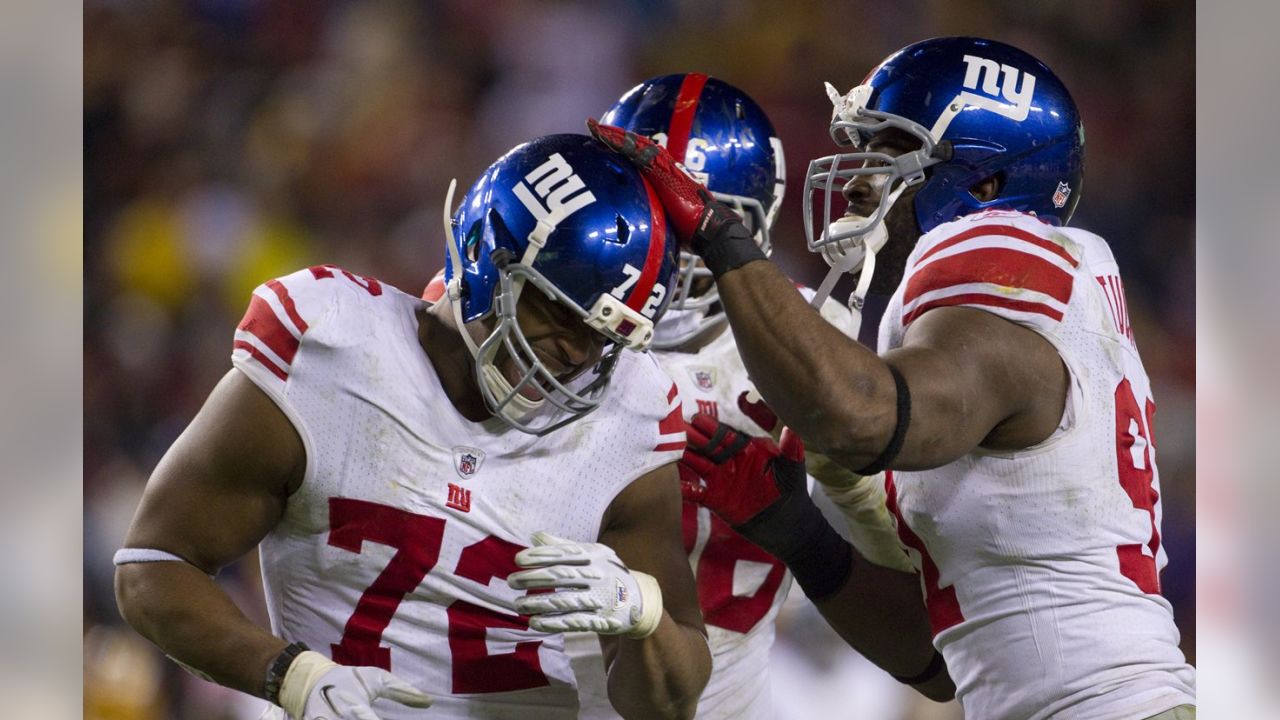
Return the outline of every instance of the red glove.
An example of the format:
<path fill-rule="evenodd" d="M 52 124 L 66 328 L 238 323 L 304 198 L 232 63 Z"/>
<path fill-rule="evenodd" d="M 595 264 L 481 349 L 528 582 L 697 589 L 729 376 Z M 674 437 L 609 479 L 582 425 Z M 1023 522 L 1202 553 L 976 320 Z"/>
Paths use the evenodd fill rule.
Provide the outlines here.
<path fill-rule="evenodd" d="M 592 135 L 615 151 L 627 158 L 643 174 L 655 191 L 681 244 L 701 256 L 715 277 L 753 260 L 766 258 L 740 216 L 725 203 L 715 200 L 707 189 L 681 169 L 667 150 L 649 139 L 614 126 L 602 125 L 589 118 L 587 124 Z"/>
<path fill-rule="evenodd" d="M 777 502 L 783 495 L 798 491 L 807 496 L 803 443 L 788 429 L 783 430 L 781 448 L 770 438 L 748 436 L 738 432 L 709 415 L 698 413 L 686 427 L 687 445 L 680 463 L 682 490 L 686 499 L 710 508 L 732 526 L 741 526 Z"/>
<path fill-rule="evenodd" d="M 845 585 L 852 573 L 853 549 L 830 525 L 808 495 L 803 446 L 798 437 L 784 427 L 780 447 L 769 438 L 750 438 L 717 421 L 713 416 L 698 413 L 686 427 L 687 446 L 680 463 L 682 489 L 685 499 L 709 507 L 740 534 L 786 564 L 805 593 L 815 601 L 828 597 Z"/>

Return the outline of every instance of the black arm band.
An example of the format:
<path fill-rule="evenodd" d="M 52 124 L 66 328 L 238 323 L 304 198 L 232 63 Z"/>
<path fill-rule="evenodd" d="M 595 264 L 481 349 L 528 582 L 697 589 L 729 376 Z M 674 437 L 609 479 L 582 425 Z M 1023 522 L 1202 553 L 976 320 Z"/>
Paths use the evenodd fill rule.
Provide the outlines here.
<path fill-rule="evenodd" d="M 941 653 L 936 650 L 927 668 L 919 674 L 909 677 L 905 677 L 893 675 L 894 679 L 906 685 L 918 685 L 930 681 L 940 674 L 947 667 Z"/>
<path fill-rule="evenodd" d="M 768 259 L 743 222 L 735 216 L 731 221 L 724 222 L 713 228 L 713 237 L 707 237 L 700 233 L 696 233 L 691 244 L 694 252 L 700 256 L 714 277 L 718 279 L 721 275 L 750 262 Z"/>
<path fill-rule="evenodd" d="M 844 586 L 851 574 L 853 557 L 851 545 L 834 530 L 807 494 L 802 490 L 791 494 L 735 529 L 745 537 L 782 561 L 792 573 L 797 583 L 811 600 L 817 601 L 834 594 Z"/>
<path fill-rule="evenodd" d="M 910 421 L 911 413 L 911 399 L 909 389 L 904 378 L 897 369 L 890 365 L 889 370 L 895 382 L 897 401 L 897 417 L 894 432 L 886 447 L 882 452 L 872 463 L 865 467 L 854 471 L 858 475 L 867 476 L 874 475 L 885 470 L 894 460 L 902 448 Z"/>

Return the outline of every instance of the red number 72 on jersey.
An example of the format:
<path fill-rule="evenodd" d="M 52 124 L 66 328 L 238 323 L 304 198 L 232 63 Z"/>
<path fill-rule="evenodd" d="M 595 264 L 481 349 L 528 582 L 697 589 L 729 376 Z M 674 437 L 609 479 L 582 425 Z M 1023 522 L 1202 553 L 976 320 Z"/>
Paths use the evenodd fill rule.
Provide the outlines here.
<path fill-rule="evenodd" d="M 330 521 L 329 544 L 359 554 L 365 541 L 391 546 L 397 550 L 387 565 L 360 598 L 339 643 L 331 645 L 332 660 L 341 664 L 375 666 L 391 671 L 390 649 L 380 644 L 384 632 L 405 596 L 414 591 L 437 563 L 447 520 L 413 513 L 401 509 L 362 500 L 335 497 L 329 499 Z M 512 652 L 490 654 L 485 643 L 487 628 L 527 629 L 527 617 L 496 612 L 459 599 L 447 606 L 448 642 L 452 658 L 452 693 L 482 693 L 515 691 L 549 685 L 537 652 L 543 641 L 518 642 Z M 524 547 L 492 536 L 463 548 L 453 573 L 486 587 L 493 579 L 502 580 L 517 569 L 513 557 Z"/>

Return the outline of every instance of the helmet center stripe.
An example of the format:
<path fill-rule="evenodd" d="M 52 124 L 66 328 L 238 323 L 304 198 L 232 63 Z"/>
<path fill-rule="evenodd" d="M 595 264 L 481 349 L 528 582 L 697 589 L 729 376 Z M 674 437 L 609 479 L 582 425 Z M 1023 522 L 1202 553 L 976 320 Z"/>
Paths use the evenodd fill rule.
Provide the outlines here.
<path fill-rule="evenodd" d="M 691 131 L 693 119 L 696 113 L 700 95 L 709 76 L 701 73 L 689 73 L 684 77 L 675 103 L 669 128 L 667 149 L 677 161 L 683 163 Z"/>
<path fill-rule="evenodd" d="M 666 218 L 659 199 L 649 182 L 645 179 L 644 186 L 648 196 L 650 209 L 650 230 L 648 250 L 640 276 L 625 303 L 631 309 L 643 314 L 644 308 L 651 294 L 664 258 L 666 241 Z"/>

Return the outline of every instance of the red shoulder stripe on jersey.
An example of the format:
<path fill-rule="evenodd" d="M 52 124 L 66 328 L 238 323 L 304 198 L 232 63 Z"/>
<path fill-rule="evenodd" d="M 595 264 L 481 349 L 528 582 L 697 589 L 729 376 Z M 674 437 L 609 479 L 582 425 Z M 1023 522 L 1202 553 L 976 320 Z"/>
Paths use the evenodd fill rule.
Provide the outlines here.
<path fill-rule="evenodd" d="M 294 301 L 289 294 L 287 288 L 277 280 L 270 280 L 266 284 L 277 296 L 289 317 L 299 332 L 299 333 L 305 333 L 309 327 L 298 312 Z"/>
<path fill-rule="evenodd" d="M 233 349 L 242 349 L 248 352 L 250 356 L 279 378 L 282 381 L 287 381 L 288 377 L 287 373 L 276 365 L 259 350 L 251 344 L 241 340 L 237 340 L 233 342 Z"/>
<path fill-rule="evenodd" d="M 699 97 L 709 76 L 701 73 L 689 73 L 684 77 L 675 102 L 668 130 L 667 148 L 674 159 L 683 164 L 694 117 L 699 103 Z"/>
<path fill-rule="evenodd" d="M 987 306 L 1043 315 L 1055 321 L 1062 321 L 1063 314 L 1053 307 L 1040 303 L 1008 299 L 993 294 L 969 293 L 940 298 L 920 305 L 904 316 L 902 323 L 904 328 L 925 312 L 934 308 L 952 306 Z"/>
<path fill-rule="evenodd" d="M 299 347 L 299 340 L 291 334 L 266 301 L 257 295 L 252 295 L 249 307 L 237 328 L 254 336 L 287 364 L 291 363 Z"/>
<path fill-rule="evenodd" d="M 979 248 L 936 260 L 913 273 L 909 279 L 904 292 L 903 303 L 908 304 L 924 294 L 953 286 L 977 283 L 989 283 L 1003 287 L 1034 291 L 1047 295 L 1065 304 L 1069 302 L 1072 293 L 1073 275 L 1040 256 L 1008 248 Z"/>
<path fill-rule="evenodd" d="M 683 452 L 686 446 L 686 441 L 677 441 L 673 442 L 661 443 L 654 448 L 654 452 L 678 451 Z"/>
<path fill-rule="evenodd" d="M 667 397 L 667 402 L 669 403 L 673 401 L 678 393 L 678 389 L 677 385 L 673 383 L 670 388 Z"/>
<path fill-rule="evenodd" d="M 626 305 L 641 314 L 653 291 L 654 285 L 664 257 L 667 239 L 666 217 L 655 191 L 647 180 L 643 180 L 650 204 L 650 237 L 647 255 L 639 277 L 626 301 Z"/>
<path fill-rule="evenodd" d="M 924 253 L 917 262 L 917 266 L 931 256 L 945 249 L 974 238 L 988 236 L 1001 236 L 1021 240 L 1051 252 L 1063 258 L 1073 267 L 1077 267 L 1079 262 L 1068 253 L 1063 247 L 1029 232 L 1013 226 L 1005 225 L 982 225 L 968 230 L 939 243 Z"/>

